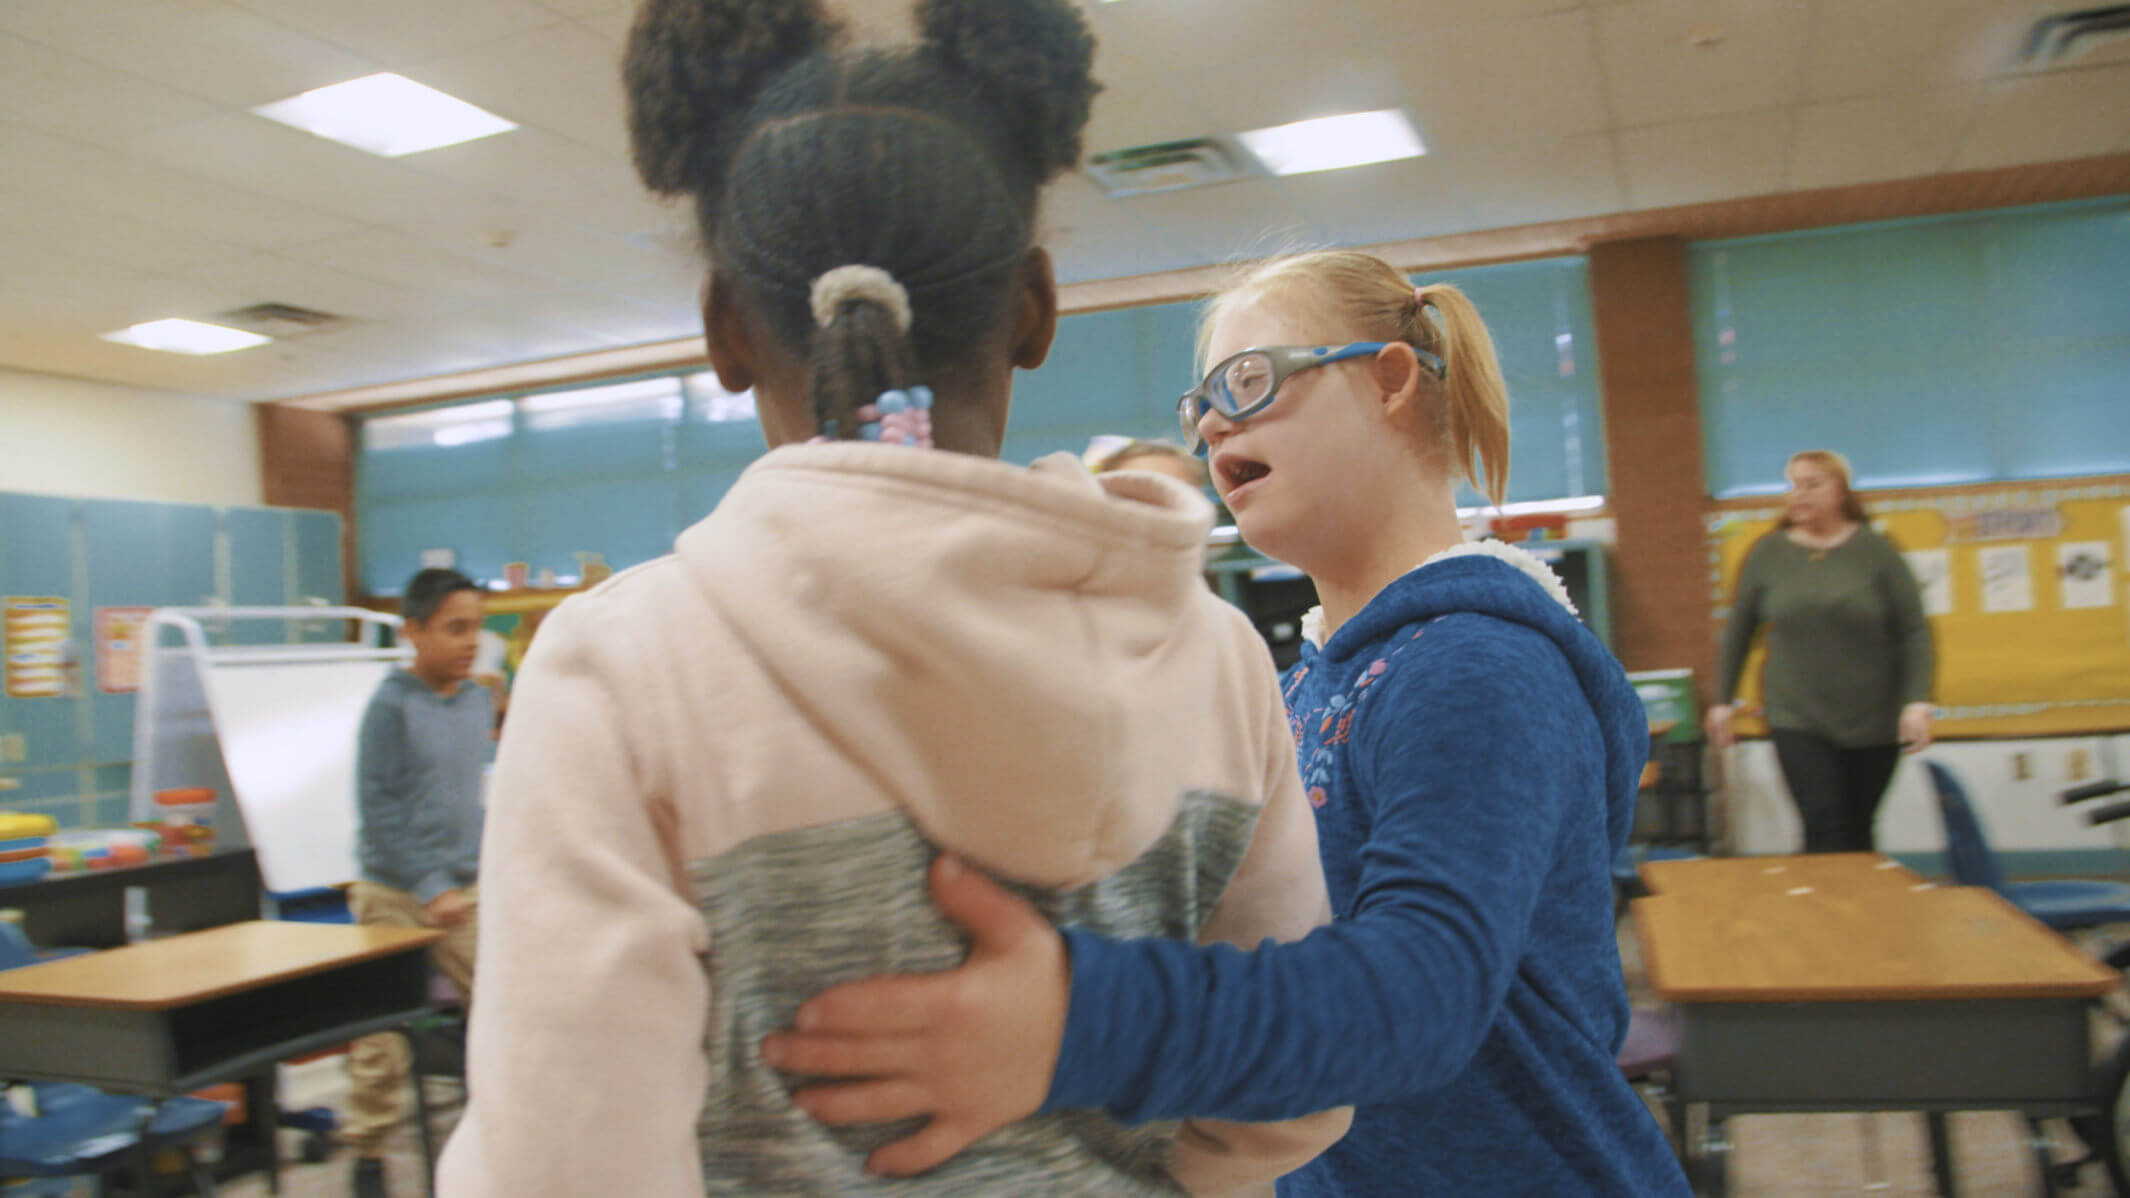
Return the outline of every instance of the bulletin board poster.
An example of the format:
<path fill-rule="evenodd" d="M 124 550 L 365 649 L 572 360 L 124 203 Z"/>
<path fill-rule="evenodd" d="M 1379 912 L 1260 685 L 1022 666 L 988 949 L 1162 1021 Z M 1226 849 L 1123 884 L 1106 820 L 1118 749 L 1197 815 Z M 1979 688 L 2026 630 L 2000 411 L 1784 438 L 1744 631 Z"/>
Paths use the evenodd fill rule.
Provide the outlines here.
<path fill-rule="evenodd" d="M 94 608 L 93 615 L 96 685 L 101 693 L 114 695 L 135 693 L 140 689 L 142 636 L 154 608 L 145 606 L 105 606 Z"/>
<path fill-rule="evenodd" d="M 68 646 L 71 624 L 70 600 L 64 597 L 40 596 L 0 596 L 0 687 L 7 697 L 20 699 L 59 698 L 67 694 Z"/>
<path fill-rule="evenodd" d="M 2061 484 L 2014 483 L 1861 496 L 1874 526 L 1901 550 L 1919 584 L 1935 643 L 1940 737 L 2085 735 L 2130 727 L 2130 476 Z M 1737 574 L 1754 542 L 1775 528 L 1782 511 L 1770 508 L 1712 511 L 1707 520 L 1709 577 L 1720 635 Z M 1758 703 L 1763 648 L 1756 644 L 1741 680 L 1739 697 Z M 1740 731 L 1763 732 L 1757 722 L 1740 720 Z"/>

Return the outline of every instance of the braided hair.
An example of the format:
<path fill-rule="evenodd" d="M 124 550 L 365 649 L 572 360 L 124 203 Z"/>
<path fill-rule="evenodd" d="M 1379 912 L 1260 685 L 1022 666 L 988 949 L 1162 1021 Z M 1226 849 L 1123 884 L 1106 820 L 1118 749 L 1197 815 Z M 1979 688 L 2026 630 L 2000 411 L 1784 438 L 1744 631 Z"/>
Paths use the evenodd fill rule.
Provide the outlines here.
<path fill-rule="evenodd" d="M 1033 242 L 1038 195 L 1045 182 L 1076 162 L 1097 86 L 1090 74 L 1094 43 L 1082 16 L 1067 0 L 918 0 L 919 43 L 904 50 L 851 50 L 819 0 L 644 0 L 630 35 L 624 66 L 635 168 L 652 192 L 692 197 L 702 238 L 719 282 L 730 281 L 773 337 L 810 363 L 814 422 L 831 436 L 851 437 L 857 407 L 967 353 L 1006 319 L 1015 282 Z M 875 295 L 847 294 L 816 320 L 811 288 L 827 272 L 855 264 L 884 270 L 908 294 L 906 315 Z"/>

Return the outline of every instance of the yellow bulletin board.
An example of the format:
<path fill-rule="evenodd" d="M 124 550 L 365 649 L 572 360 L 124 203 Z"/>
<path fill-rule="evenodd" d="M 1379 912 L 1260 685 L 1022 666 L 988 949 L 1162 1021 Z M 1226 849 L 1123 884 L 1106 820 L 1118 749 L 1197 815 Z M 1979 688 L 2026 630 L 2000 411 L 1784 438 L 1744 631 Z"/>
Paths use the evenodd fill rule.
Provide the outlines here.
<path fill-rule="evenodd" d="M 2130 476 L 2046 484 L 2002 484 L 1862 495 L 1874 526 L 1904 553 L 1921 586 L 1935 641 L 1940 736 L 2044 736 L 2116 731 L 2130 727 Z M 1712 510 L 1707 518 L 1709 579 L 1719 636 L 1739 569 L 1752 545 L 1777 524 L 1778 505 Z M 1740 697 L 1758 703 L 1763 649 L 1757 642 L 1740 681 Z M 1740 732 L 1764 732 L 1757 722 L 1740 721 Z"/>

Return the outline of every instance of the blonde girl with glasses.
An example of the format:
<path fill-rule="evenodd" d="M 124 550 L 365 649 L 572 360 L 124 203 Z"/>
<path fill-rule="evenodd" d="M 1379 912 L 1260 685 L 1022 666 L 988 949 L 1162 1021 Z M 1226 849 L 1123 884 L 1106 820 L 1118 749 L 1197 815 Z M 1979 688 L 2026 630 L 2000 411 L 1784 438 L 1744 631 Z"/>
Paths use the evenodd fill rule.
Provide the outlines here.
<path fill-rule="evenodd" d="M 1280 260 L 1251 271 L 1209 305 L 1202 356 L 1208 371 L 1179 408 L 1247 542 L 1309 573 L 1323 600 L 1283 689 L 1333 905 L 1334 922 L 1298 943 L 1243 950 L 1064 931 L 1065 964 L 1041 954 L 1059 935 L 967 871 L 937 893 L 975 932 L 980 960 L 941 976 L 880 978 L 819 995 L 770 1049 L 805 1073 L 866 1079 L 800 1095 L 807 1108 L 830 1122 L 922 1115 L 967 1129 L 974 1111 L 1013 1118 L 1012 1087 L 1033 1075 L 1047 1084 L 1043 1109 L 1099 1108 L 1126 1120 L 1209 1114 L 1247 1121 L 1354 1103 L 1354 1129 L 1327 1153 L 1279 1181 L 1281 1195 L 1684 1195 L 1688 1187 L 1659 1127 L 1615 1066 L 1629 1018 L 1612 917 L 1609 864 L 1626 839 L 1648 743 L 1645 715 L 1619 664 L 1577 617 L 1560 581 L 1528 554 L 1497 542 L 1463 543 L 1453 502 L 1457 483 L 1472 480 L 1500 502 L 1508 460 L 1507 398 L 1488 332 L 1471 302 L 1451 286 L 1417 287 L 1380 259 L 1343 251 Z M 925 1151 L 890 1157 L 898 1167 L 920 1167 L 943 1155 L 936 1135 Z"/>

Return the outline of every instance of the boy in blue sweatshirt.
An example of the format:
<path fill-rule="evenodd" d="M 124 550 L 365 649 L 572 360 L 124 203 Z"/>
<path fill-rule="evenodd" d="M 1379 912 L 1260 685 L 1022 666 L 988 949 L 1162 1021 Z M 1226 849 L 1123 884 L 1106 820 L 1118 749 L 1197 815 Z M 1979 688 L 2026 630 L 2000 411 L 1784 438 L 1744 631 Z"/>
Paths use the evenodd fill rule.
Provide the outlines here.
<path fill-rule="evenodd" d="M 481 776 L 493 750 L 494 714 L 489 690 L 471 681 L 482 621 L 482 594 L 477 583 L 454 570 L 431 568 L 412 577 L 402 598 L 402 636 L 416 648 L 413 662 L 383 679 L 364 714 L 358 743 L 359 856 L 361 875 L 348 894 L 358 924 L 441 928 L 447 934 L 432 950 L 438 968 L 467 996 L 471 996 L 475 951 L 476 872 L 482 825 Z M 384 1137 L 404 1118 L 408 1068 L 404 1042 L 393 1034 L 358 1040 L 349 1051 L 350 1107 L 342 1138 L 354 1151 L 353 1191 L 358 1198 L 379 1198 L 386 1193 L 381 1151 Z"/>

